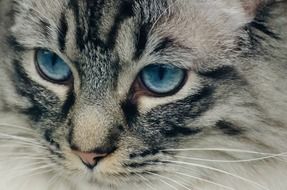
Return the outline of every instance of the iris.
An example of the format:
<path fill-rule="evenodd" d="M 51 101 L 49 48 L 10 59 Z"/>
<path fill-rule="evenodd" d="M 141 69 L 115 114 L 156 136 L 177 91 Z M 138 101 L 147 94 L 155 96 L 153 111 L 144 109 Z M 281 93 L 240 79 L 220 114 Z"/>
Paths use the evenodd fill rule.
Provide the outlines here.
<path fill-rule="evenodd" d="M 71 78 L 72 73 L 70 67 L 56 54 L 50 51 L 46 50 L 39 50 L 36 52 L 36 56 L 37 68 L 43 78 L 44 78 L 52 82 L 61 83 L 67 81 Z"/>
<path fill-rule="evenodd" d="M 186 76 L 186 70 L 180 68 L 172 65 L 160 64 L 153 64 L 144 68 L 141 72 L 141 80 L 147 89 L 153 93 L 160 95 L 164 95 L 174 93 L 178 91 L 182 86 L 185 80 Z"/>

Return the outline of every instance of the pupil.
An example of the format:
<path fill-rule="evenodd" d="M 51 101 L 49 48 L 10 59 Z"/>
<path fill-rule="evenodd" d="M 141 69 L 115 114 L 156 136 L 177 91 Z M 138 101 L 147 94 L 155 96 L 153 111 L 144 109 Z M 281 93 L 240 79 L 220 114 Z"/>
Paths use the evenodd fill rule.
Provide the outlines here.
<path fill-rule="evenodd" d="M 56 54 L 53 54 L 52 59 L 52 66 L 54 67 L 55 66 L 57 62 L 57 58 L 58 58 Z"/>
<path fill-rule="evenodd" d="M 160 67 L 158 72 L 159 76 L 159 79 L 162 80 L 164 79 L 166 72 L 165 68 L 161 67 Z"/>

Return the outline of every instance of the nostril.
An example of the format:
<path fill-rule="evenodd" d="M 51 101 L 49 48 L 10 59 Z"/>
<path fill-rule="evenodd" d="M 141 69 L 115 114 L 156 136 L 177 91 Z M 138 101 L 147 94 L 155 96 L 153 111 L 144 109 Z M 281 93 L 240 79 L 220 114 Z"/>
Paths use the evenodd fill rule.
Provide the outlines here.
<path fill-rule="evenodd" d="M 102 153 L 88 152 L 74 151 L 76 150 L 72 151 L 73 153 L 79 157 L 86 166 L 90 169 L 94 169 L 94 168 L 100 160 L 108 155 L 108 153 Z"/>

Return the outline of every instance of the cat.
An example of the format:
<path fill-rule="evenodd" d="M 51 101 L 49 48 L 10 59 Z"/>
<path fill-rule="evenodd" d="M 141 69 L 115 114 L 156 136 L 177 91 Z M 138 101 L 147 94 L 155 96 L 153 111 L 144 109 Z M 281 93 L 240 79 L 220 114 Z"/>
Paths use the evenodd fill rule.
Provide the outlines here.
<path fill-rule="evenodd" d="M 183 190 L 287 190 L 287 165 L 286 161 L 287 139 L 287 1 L 257 0 L 13 0 L 0 0 L 0 190 L 143 190 L 147 189 L 162 190 L 170 189 Z"/>

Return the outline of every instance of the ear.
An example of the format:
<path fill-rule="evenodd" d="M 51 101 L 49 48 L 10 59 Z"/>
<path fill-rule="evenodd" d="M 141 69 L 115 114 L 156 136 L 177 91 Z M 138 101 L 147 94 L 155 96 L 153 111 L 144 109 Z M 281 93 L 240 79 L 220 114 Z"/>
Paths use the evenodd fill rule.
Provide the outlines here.
<path fill-rule="evenodd" d="M 244 10 L 245 10 L 247 15 L 253 19 L 256 15 L 259 10 L 272 3 L 278 2 L 283 0 L 239 0 L 242 2 Z"/>

